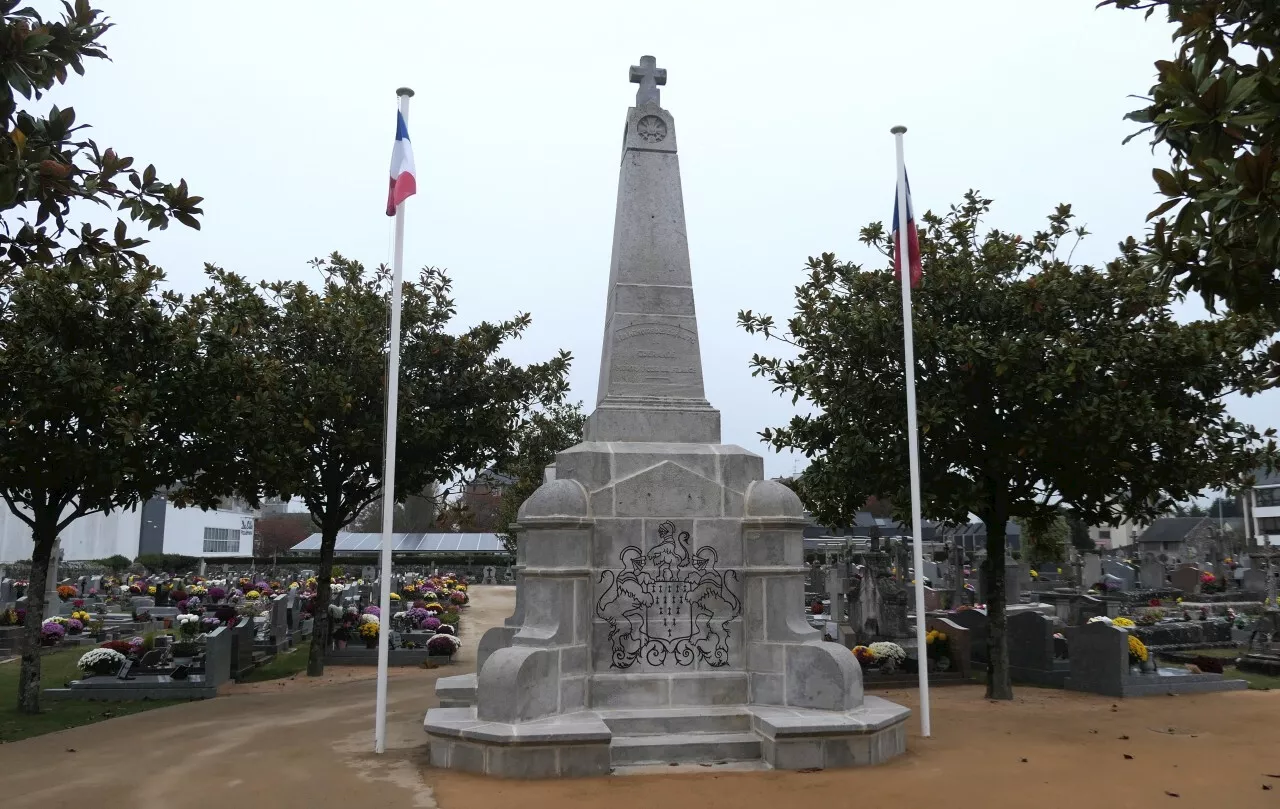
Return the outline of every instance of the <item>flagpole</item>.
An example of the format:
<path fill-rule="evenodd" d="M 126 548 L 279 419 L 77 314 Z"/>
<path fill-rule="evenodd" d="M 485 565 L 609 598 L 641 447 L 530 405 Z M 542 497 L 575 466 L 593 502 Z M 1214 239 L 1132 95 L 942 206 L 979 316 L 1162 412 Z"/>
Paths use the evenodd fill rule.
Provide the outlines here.
<path fill-rule="evenodd" d="M 895 137 L 897 165 L 897 188 L 898 234 L 894 245 L 900 277 L 904 330 L 904 361 L 907 402 L 908 435 L 913 537 L 914 580 L 916 612 L 916 628 L 921 727 L 922 736 L 928 738 L 931 734 L 924 596 L 921 501 L 917 413 L 911 294 L 912 271 L 908 247 L 909 215 L 903 139 L 907 127 L 895 126 L 890 130 Z"/>
<path fill-rule="evenodd" d="M 375 731 L 375 753 L 385 753 L 389 652 L 389 627 L 391 616 L 390 586 L 392 571 L 392 535 L 395 506 L 395 474 L 400 356 L 405 202 L 396 207 L 390 318 L 385 432 L 380 580 L 380 606 Z M 414 93 L 407 86 L 397 89 L 400 115 L 407 125 L 409 102 Z"/>

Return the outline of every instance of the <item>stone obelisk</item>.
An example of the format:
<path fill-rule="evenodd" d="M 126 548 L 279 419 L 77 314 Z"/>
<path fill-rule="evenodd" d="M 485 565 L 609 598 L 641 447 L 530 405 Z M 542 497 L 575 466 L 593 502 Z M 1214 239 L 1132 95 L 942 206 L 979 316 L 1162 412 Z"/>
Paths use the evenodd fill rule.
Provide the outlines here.
<path fill-rule="evenodd" d="M 597 404 L 586 428 L 586 441 L 647 441 L 716 444 L 720 443 L 720 415 L 705 399 L 674 119 L 660 104 L 659 85 L 666 84 L 666 71 L 649 55 L 631 68 L 630 81 L 639 84 L 635 106 L 629 109 L 624 131 Z"/>
<path fill-rule="evenodd" d="M 516 614 L 484 635 L 477 648 L 477 674 L 439 679 L 436 690 L 441 705 L 425 715 L 433 765 L 508 777 L 589 776 L 645 764 L 747 762 L 762 767 L 804 769 L 877 763 L 904 751 L 907 709 L 863 694 L 860 667 L 845 647 L 824 642 L 804 618 L 803 508 L 794 491 L 765 478 L 761 456 L 720 441 L 719 413 L 705 399 L 673 118 L 658 102 L 667 74 L 647 55 L 630 72 L 640 87 L 624 133 L 598 400 L 582 443 L 558 453 L 552 476 L 518 510 Z"/>

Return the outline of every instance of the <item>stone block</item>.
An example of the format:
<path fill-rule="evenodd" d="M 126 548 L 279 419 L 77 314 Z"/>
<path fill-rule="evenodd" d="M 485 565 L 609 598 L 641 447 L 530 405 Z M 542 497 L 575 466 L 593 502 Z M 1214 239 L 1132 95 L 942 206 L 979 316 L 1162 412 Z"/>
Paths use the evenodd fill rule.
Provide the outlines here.
<path fill-rule="evenodd" d="M 583 645 L 575 645 L 560 649 L 560 670 L 562 677 L 587 672 L 587 648 Z"/>
<path fill-rule="evenodd" d="M 693 521 L 692 538 L 694 548 L 710 547 L 714 549 L 716 554 L 715 564 L 719 570 L 738 567 L 743 564 L 743 534 L 740 520 L 729 519 L 700 519 Z"/>
<path fill-rule="evenodd" d="M 612 453 L 607 443 L 582 443 L 558 454 L 556 458 L 556 478 L 577 480 L 590 492 L 594 492 L 608 485 L 613 477 L 612 466 Z"/>
<path fill-rule="evenodd" d="M 765 705 L 785 705 L 785 676 L 780 673 L 762 673 L 752 672 L 750 676 L 750 704 Z"/>
<path fill-rule="evenodd" d="M 454 742 L 438 738 L 433 738 L 430 742 L 430 762 L 431 766 L 439 768 L 449 768 L 450 752 Z"/>
<path fill-rule="evenodd" d="M 758 530 L 746 529 L 743 542 L 747 565 L 773 567 L 802 562 L 802 558 L 797 562 L 789 561 L 788 546 L 787 540 L 794 536 L 796 532 L 777 530 Z M 803 540 L 800 536 L 800 552 L 803 553 Z"/>
<path fill-rule="evenodd" d="M 568 677 L 560 680 L 560 704 L 559 709 L 563 714 L 582 710 L 586 705 L 586 686 L 587 678 L 583 677 Z"/>
<path fill-rule="evenodd" d="M 538 577 L 526 574 L 524 584 L 525 592 L 525 619 L 524 624 L 513 639 L 513 645 L 537 645 L 568 644 L 574 642 L 574 625 L 576 604 L 573 597 L 574 583 L 572 579 Z"/>
<path fill-rule="evenodd" d="M 669 677 L 661 675 L 597 675 L 591 678 L 589 689 L 591 707 L 597 709 L 643 707 L 661 707 L 670 705 Z"/>
<path fill-rule="evenodd" d="M 746 582 L 746 595 L 744 609 L 744 618 L 748 641 L 762 641 L 766 640 L 765 578 L 757 576 L 749 576 Z"/>
<path fill-rule="evenodd" d="M 674 517 L 720 517 L 722 510 L 722 493 L 719 483 L 667 460 L 652 468 L 618 481 L 614 486 L 614 513 L 618 516 L 645 516 L 658 515 Z"/>
<path fill-rule="evenodd" d="M 553 650 L 514 646 L 494 652 L 479 673 L 477 692 L 477 717 L 485 721 L 514 723 L 536 719 L 555 713 L 559 702 L 559 689 L 558 652 Z"/>
<path fill-rule="evenodd" d="M 725 487 L 740 494 L 745 494 L 751 483 L 764 479 L 763 458 L 736 445 L 720 445 L 717 450 L 721 457 L 721 473 L 719 478 Z"/>
<path fill-rule="evenodd" d="M 579 745 L 562 747 L 559 751 L 559 775 L 563 777 L 598 777 L 608 775 L 612 767 L 609 745 Z"/>
<path fill-rule="evenodd" d="M 451 769 L 480 774 L 486 773 L 486 750 L 484 746 L 460 742 L 449 742 L 448 762 L 447 766 Z M 434 761 L 435 750 L 433 745 L 432 753 Z"/>
<path fill-rule="evenodd" d="M 497 626 L 486 630 L 477 647 L 477 671 L 482 669 L 485 662 L 491 654 L 499 649 L 510 647 L 515 634 L 518 630 L 518 626 Z"/>
<path fill-rule="evenodd" d="M 670 704 L 700 706 L 746 704 L 748 700 L 748 679 L 746 673 L 730 672 L 710 672 L 689 676 L 673 676 L 670 682 Z"/>
<path fill-rule="evenodd" d="M 664 463 L 672 463 L 716 483 L 720 480 L 720 460 L 713 445 L 702 444 L 676 445 L 664 443 L 625 442 L 610 445 L 613 452 L 613 473 L 615 481 L 623 480 L 652 469 Z"/>
<path fill-rule="evenodd" d="M 839 645 L 819 642 L 808 644 L 791 644 L 786 647 L 786 704 L 791 707 L 810 708 L 838 712 L 849 711 L 861 705 L 863 692 L 860 667 L 849 652 Z"/>
<path fill-rule="evenodd" d="M 767 762 L 776 769 L 783 770 L 820 769 L 825 766 L 824 743 L 821 739 L 807 740 L 774 740 L 772 744 L 773 752 L 773 759 Z"/>
<path fill-rule="evenodd" d="M 487 774 L 505 778 L 536 779 L 555 777 L 559 774 L 558 759 L 559 748 L 555 747 L 493 746 L 488 749 Z"/>
<path fill-rule="evenodd" d="M 591 562 L 592 552 L 591 531 L 587 529 L 526 529 L 526 543 L 527 565 L 536 568 L 580 568 L 588 566 Z"/>
<path fill-rule="evenodd" d="M 622 564 L 621 557 L 623 550 L 629 546 L 642 546 L 645 534 L 643 528 L 644 520 L 635 518 L 629 519 L 596 519 L 593 540 L 593 564 L 598 568 L 619 569 Z"/>
<path fill-rule="evenodd" d="M 614 311 L 621 313 L 629 313 L 659 311 L 690 317 L 695 316 L 693 292 L 692 287 L 680 287 L 618 283 L 612 290 Z"/>
<path fill-rule="evenodd" d="M 782 673 L 785 669 L 784 646 L 780 644 L 775 644 L 754 642 L 747 645 L 747 669 L 754 672 L 761 672 Z"/>

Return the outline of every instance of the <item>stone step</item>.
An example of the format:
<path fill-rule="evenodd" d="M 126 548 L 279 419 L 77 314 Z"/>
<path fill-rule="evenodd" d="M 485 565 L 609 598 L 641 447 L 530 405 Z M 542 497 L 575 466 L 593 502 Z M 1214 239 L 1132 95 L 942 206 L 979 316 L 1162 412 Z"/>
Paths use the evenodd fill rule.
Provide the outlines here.
<path fill-rule="evenodd" d="M 715 734 L 710 733 L 671 734 L 648 736 L 616 736 L 610 744 L 611 763 L 614 767 L 645 764 L 668 764 L 711 763 L 733 761 L 751 761 L 763 759 L 761 739 L 752 732 Z"/>
<path fill-rule="evenodd" d="M 632 737 L 663 735 L 681 735 L 702 733 L 724 734 L 743 733 L 751 730 L 752 722 L 750 713 L 737 707 L 713 708 L 701 708 L 649 709 L 641 711 L 617 710 L 600 712 L 600 717 L 615 736 Z"/>
<path fill-rule="evenodd" d="M 436 682 L 435 693 L 441 707 L 468 707 L 476 704 L 477 677 L 475 673 L 440 678 Z"/>

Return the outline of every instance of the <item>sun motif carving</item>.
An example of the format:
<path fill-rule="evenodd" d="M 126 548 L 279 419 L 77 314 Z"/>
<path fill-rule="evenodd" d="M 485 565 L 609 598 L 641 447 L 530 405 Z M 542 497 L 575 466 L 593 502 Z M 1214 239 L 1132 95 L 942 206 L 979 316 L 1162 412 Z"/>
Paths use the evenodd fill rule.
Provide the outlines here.
<path fill-rule="evenodd" d="M 637 122 L 637 134 L 644 141 L 650 143 L 656 143 L 665 139 L 667 135 L 667 124 L 662 118 L 652 115 L 646 115 Z"/>

